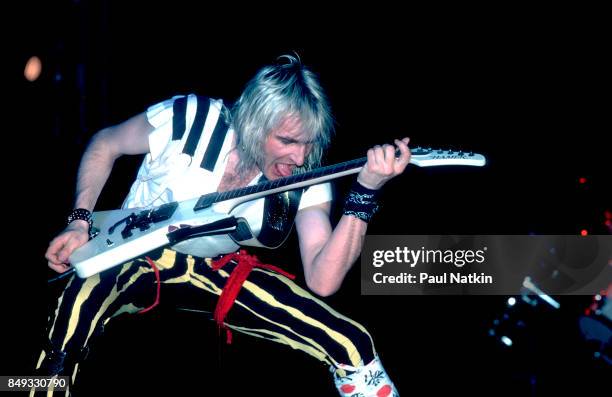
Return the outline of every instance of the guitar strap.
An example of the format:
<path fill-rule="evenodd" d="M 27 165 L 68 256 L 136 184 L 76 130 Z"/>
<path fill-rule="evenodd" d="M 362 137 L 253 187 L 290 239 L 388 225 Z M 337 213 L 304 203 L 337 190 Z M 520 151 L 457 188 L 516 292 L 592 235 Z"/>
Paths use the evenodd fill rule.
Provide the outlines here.
<path fill-rule="evenodd" d="M 281 245 L 288 236 L 293 226 L 303 191 L 303 188 L 292 190 L 265 196 L 262 227 L 257 238 L 260 243 L 269 248 L 275 248 Z M 258 183 L 268 181 L 263 174 Z"/>

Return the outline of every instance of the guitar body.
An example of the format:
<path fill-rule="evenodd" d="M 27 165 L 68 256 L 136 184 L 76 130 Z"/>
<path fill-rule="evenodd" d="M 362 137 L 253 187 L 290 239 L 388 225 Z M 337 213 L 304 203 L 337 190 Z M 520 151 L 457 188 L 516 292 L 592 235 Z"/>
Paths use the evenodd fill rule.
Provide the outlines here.
<path fill-rule="evenodd" d="M 176 208 L 167 209 L 172 212 L 168 218 L 149 223 L 144 231 L 138 227 L 130 229 L 128 236 L 122 234 L 126 227 L 124 220 L 134 214 L 142 212 L 149 214 L 151 210 L 131 209 L 93 212 L 93 222 L 97 235 L 86 244 L 78 249 L 71 255 L 70 260 L 79 276 L 84 278 L 128 261 L 152 250 L 166 245 L 181 253 L 202 257 L 212 257 L 236 251 L 241 246 L 252 246 L 270 248 L 276 248 L 284 242 L 292 228 L 301 195 L 301 189 L 269 195 L 263 198 L 242 203 L 229 211 L 227 202 L 215 204 L 208 208 L 195 212 L 196 199 L 176 203 Z M 213 231 L 212 235 L 186 237 L 178 242 L 173 242 L 172 231 L 194 229 L 195 228 L 221 222 L 219 229 Z M 224 220 L 235 219 L 238 225 L 223 225 Z"/>

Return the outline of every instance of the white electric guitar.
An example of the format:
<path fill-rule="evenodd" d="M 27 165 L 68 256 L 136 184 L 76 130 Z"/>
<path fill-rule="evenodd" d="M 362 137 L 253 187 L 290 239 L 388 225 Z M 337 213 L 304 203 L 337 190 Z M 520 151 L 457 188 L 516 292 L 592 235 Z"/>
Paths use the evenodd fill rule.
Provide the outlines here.
<path fill-rule="evenodd" d="M 135 208 L 93 212 L 93 239 L 73 252 L 69 259 L 79 277 L 85 278 L 128 261 L 163 246 L 171 246 L 176 251 L 201 257 L 212 257 L 236 251 L 241 245 L 274 248 L 282 244 L 291 228 L 302 188 L 359 172 L 368 159 L 364 157 L 354 160 L 230 191 L 206 194 L 198 198 L 179 202 L 173 202 L 149 209 Z M 411 149 L 411 163 L 421 167 L 450 165 L 481 166 L 485 164 L 485 157 L 476 153 L 433 149 L 417 147 Z"/>

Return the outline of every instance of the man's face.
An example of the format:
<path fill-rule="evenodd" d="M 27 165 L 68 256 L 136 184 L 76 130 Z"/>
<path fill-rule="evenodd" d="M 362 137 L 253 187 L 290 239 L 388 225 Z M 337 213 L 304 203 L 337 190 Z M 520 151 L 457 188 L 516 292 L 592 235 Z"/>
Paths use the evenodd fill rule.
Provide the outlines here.
<path fill-rule="evenodd" d="M 262 170 L 267 179 L 271 180 L 292 175 L 293 169 L 304 164 L 305 157 L 309 154 L 312 147 L 312 142 L 306 141 L 305 134 L 302 132 L 300 120 L 296 117 L 287 117 L 280 125 L 269 133 L 264 144 L 264 162 Z"/>

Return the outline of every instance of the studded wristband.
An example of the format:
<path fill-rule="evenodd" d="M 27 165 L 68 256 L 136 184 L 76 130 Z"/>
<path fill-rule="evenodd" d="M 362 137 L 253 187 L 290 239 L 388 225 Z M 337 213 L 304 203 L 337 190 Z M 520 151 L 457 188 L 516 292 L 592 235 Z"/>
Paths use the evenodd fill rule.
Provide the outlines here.
<path fill-rule="evenodd" d="M 81 208 L 77 208 L 72 211 L 67 218 L 67 226 L 71 223 L 76 220 L 83 220 L 87 222 L 89 226 L 89 230 L 88 231 L 91 236 L 91 232 L 93 224 L 93 223 L 91 215 L 92 215 L 90 211 L 86 209 Z"/>

